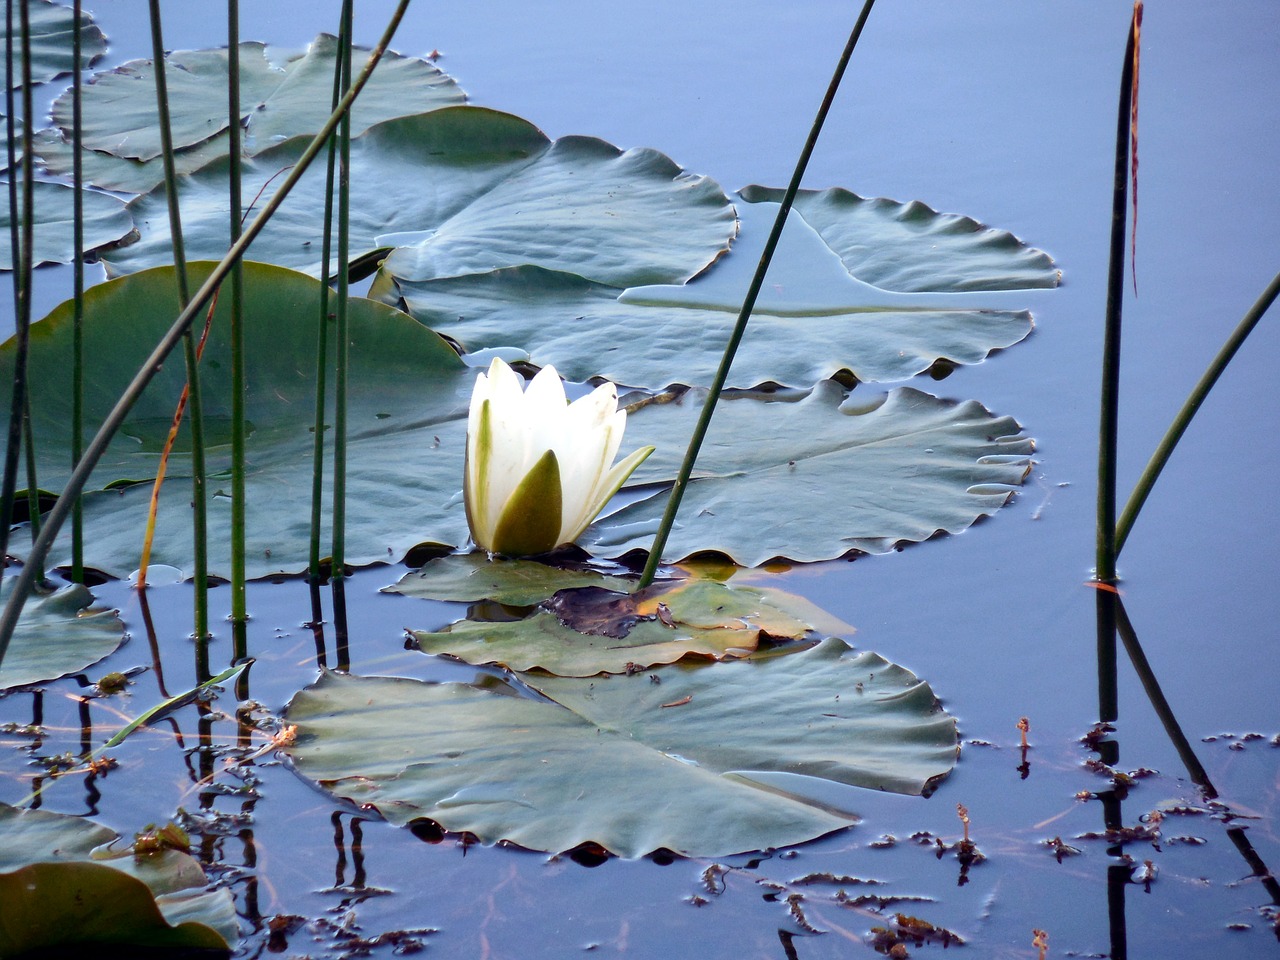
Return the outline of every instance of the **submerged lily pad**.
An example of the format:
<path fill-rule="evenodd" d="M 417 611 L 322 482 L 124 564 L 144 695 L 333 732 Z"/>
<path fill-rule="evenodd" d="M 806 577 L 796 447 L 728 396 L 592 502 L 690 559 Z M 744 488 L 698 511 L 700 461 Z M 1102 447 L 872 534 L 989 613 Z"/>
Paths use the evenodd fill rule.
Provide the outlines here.
<path fill-rule="evenodd" d="M 920 542 L 940 532 L 958 533 L 1005 504 L 1028 473 L 1034 443 L 1011 417 L 996 417 L 976 402 L 954 403 L 906 387 L 863 401 L 827 380 L 798 402 L 757 403 L 748 396 L 724 397 L 719 405 L 664 554 L 672 560 L 708 550 L 725 554 L 740 564 L 753 567 L 778 556 L 805 562 L 834 558 L 853 550 L 883 554 L 900 542 Z M 684 443 L 665 440 L 632 478 L 634 484 L 663 484 L 663 489 L 596 521 L 579 542 L 588 551 L 612 557 L 649 546 L 666 505 L 667 487 L 677 474 Z M 649 405 L 628 419 L 628 443 L 655 443 L 655 438 L 688 437 L 699 414 L 704 391 L 690 391 L 671 403 Z"/>
<path fill-rule="evenodd" d="M 31 951 L 79 946 L 91 952 L 94 945 L 217 951 L 225 955 L 238 936 L 234 902 L 228 890 L 207 891 L 204 871 L 191 855 L 170 848 L 136 857 L 132 850 L 115 848 L 116 834 L 107 828 L 81 818 L 0 804 L 0 900 L 4 905 L 4 922 L 0 924 L 0 957 L 24 955 Z"/>
<path fill-rule="evenodd" d="M 289 752 L 298 771 L 339 796 L 374 807 L 395 824 L 430 818 L 449 831 L 469 831 L 487 843 L 506 841 L 537 850 L 562 851 L 590 842 L 626 858 L 664 849 L 691 856 L 718 856 L 803 842 L 855 823 L 857 815 L 803 798 L 804 777 L 910 794 L 928 793 L 956 762 L 956 729 L 925 683 L 872 653 L 853 654 L 842 640 L 829 639 L 810 650 L 782 657 L 701 666 L 661 667 L 659 684 L 644 675 L 593 680 L 523 677 L 556 703 L 511 696 L 462 684 L 327 674 L 294 697 L 286 712 L 298 735 Z M 776 773 L 799 775 L 789 795 L 776 783 Z"/>
<path fill-rule="evenodd" d="M 73 56 L 73 32 L 75 25 L 75 13 L 72 7 L 43 0 L 25 0 L 29 17 L 32 83 L 39 84 L 72 71 L 76 66 Z M 87 67 L 106 52 L 106 41 L 100 29 L 89 14 L 80 14 L 81 39 L 81 68 Z M 14 88 L 21 86 L 22 74 L 20 31 L 20 15 L 15 2 L 13 9 Z M 6 18 L 0 17 L 0 50 L 8 44 L 8 24 Z"/>
<path fill-rule="evenodd" d="M 303 53 L 250 41 L 239 46 L 241 117 L 246 129 L 245 150 L 250 156 L 280 141 L 300 135 L 315 135 L 329 115 L 337 50 L 336 38 L 322 33 Z M 152 59 L 130 61 L 113 70 L 95 76 L 84 89 L 82 138 L 85 148 L 123 158 L 146 162 L 162 155 Z M 202 144 L 228 128 L 227 87 L 229 52 L 224 49 L 173 52 L 167 55 L 165 76 L 170 106 L 173 145 L 178 150 Z M 466 97 L 451 78 L 426 61 L 387 52 L 356 101 L 351 114 L 353 136 L 380 121 L 462 103 Z M 72 126 L 72 99 L 69 91 L 53 103 L 54 122 L 69 136 Z M 353 69 L 358 71 L 369 50 L 354 48 Z"/>
<path fill-rule="evenodd" d="M 823 191 L 803 190 L 796 195 L 793 207 L 839 255 L 853 277 L 887 290 L 944 292 L 1013 290 L 1056 287 L 1062 276 L 1047 253 L 1028 246 L 1007 231 L 990 228 L 966 216 L 940 213 L 918 201 L 904 203 L 883 198 L 865 198 L 840 187 Z M 739 192 L 748 203 L 779 203 L 785 190 L 752 185 Z"/>
<path fill-rule="evenodd" d="M 124 629 L 114 610 L 92 609 L 93 598 L 88 589 L 80 585 L 71 585 L 49 594 L 37 594 L 28 598 L 0 667 L 0 690 L 49 681 L 83 670 L 109 655 L 124 642 Z M 0 585 L 0 602 L 7 602 L 11 590 L 12 578 L 6 578 Z"/>
<path fill-rule="evenodd" d="M 451 107 L 378 124 L 352 142 L 351 257 L 355 258 L 389 245 L 401 245 L 388 259 L 389 269 L 417 279 L 473 273 L 529 263 L 613 284 L 678 283 L 698 272 L 725 250 L 735 231 L 734 209 L 714 181 L 689 175 L 656 150 L 622 150 L 594 138 L 566 137 L 552 143 L 529 122 L 481 107 Z M 250 257 L 319 274 L 323 229 L 324 168 L 315 164 L 250 249 Z M 227 245 L 227 163 L 218 160 L 185 179 L 180 186 L 185 247 L 190 258 L 219 258 Z M 142 235 L 140 242 L 110 253 L 108 268 L 117 275 L 172 261 L 165 192 L 159 188 L 130 204 Z M 302 153 L 308 140 L 295 138 L 259 154 L 243 168 L 243 195 L 247 201 Z"/>
<path fill-rule="evenodd" d="M 75 255 L 73 228 L 74 188 L 58 183 L 36 181 L 33 186 L 34 223 L 33 232 L 33 264 L 54 262 L 70 264 Z M 84 232 L 84 250 L 89 252 L 120 241 L 130 233 L 133 223 L 123 201 L 108 195 L 86 190 L 83 194 Z M 0 205 L 0 270 L 14 270 L 14 259 L 10 241 L 10 220 L 8 203 Z M 0 180 L 0 191 L 7 192 L 8 184 Z"/>
<path fill-rule="evenodd" d="M 551 365 L 574 381 L 600 377 L 619 383 L 656 388 L 671 384 L 710 385 L 739 311 L 750 274 L 767 238 L 778 205 L 758 202 L 741 209 L 742 233 L 730 257 L 683 286 L 649 286 L 624 289 L 526 265 L 481 275 L 424 281 L 382 275 L 376 291 L 470 351 L 507 346 L 522 350 L 534 365 Z M 801 386 L 846 373 L 861 381 L 883 382 L 911 378 L 942 360 L 969 365 L 1024 339 L 1033 328 L 1030 313 L 951 294 L 906 294 L 886 292 L 851 278 L 837 256 L 811 227 L 795 216 L 787 225 L 730 373 L 730 385 L 749 387 L 770 382 Z M 962 257 L 947 270 L 976 272 L 984 265 Z"/>
<path fill-rule="evenodd" d="M 523 620 L 498 622 L 462 621 L 438 632 L 412 632 L 420 651 L 447 655 L 475 664 L 500 664 L 514 670 L 540 669 L 558 676 L 586 677 L 602 673 L 633 673 L 655 664 L 673 663 L 687 657 L 722 660 L 745 656 L 755 651 L 763 636 L 779 640 L 805 638 L 813 627 L 771 603 L 760 590 L 730 586 L 711 579 L 660 581 L 640 592 L 625 592 L 592 587 L 561 590 L 548 598 L 539 610 Z"/>
<path fill-rule="evenodd" d="M 519 559 L 490 559 L 481 552 L 446 556 L 430 561 L 419 570 L 407 574 L 397 583 L 383 591 L 439 601 L 470 602 L 485 600 L 519 606 L 536 604 L 552 596 L 556 591 L 575 587 L 594 586 L 615 590 L 627 590 L 628 581 L 593 571 L 562 568 L 535 561 Z"/>

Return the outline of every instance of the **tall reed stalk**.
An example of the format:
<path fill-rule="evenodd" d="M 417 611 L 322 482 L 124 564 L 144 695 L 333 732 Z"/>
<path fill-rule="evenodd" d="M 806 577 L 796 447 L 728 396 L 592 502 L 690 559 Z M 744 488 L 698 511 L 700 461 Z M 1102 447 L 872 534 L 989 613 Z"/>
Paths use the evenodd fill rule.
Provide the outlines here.
<path fill-rule="evenodd" d="M 240 238 L 217 264 L 136 373 L 85 449 L 84 455 L 68 480 L 62 495 L 50 510 L 39 537 L 33 546 L 27 563 L 15 578 L 11 593 L 0 616 L 0 663 L 4 658 L 26 600 L 34 584 L 33 567 L 44 562 L 55 539 L 71 512 L 74 500 L 83 489 L 91 473 L 132 408 L 202 310 L 206 308 L 235 263 L 241 258 L 305 173 L 365 85 L 390 43 L 410 1 L 400 0 L 388 25 L 361 72 L 339 104 L 304 151 L 277 191 L 243 232 Z"/>
<path fill-rule="evenodd" d="M 209 634 L 208 598 L 207 507 L 202 406 L 199 373 L 199 363 L 194 336 L 189 326 L 182 337 L 187 376 L 188 396 L 187 410 L 191 447 L 193 528 L 194 635 L 201 643 Z M 159 0 L 149 0 L 153 64 L 166 193 L 180 308 L 185 309 L 191 301 L 187 276 L 167 90 L 165 57 Z M 145 589 L 145 579 L 139 575 L 138 589 Z"/>
<path fill-rule="evenodd" d="M 246 596 L 246 566 L 245 417 L 246 367 L 243 306 L 244 292 L 242 263 L 236 262 L 230 274 L 230 333 L 232 376 L 231 397 L 231 533 L 230 554 L 232 623 L 242 628 L 233 631 L 236 659 L 245 656 L 243 627 L 248 619 Z M 241 102 L 239 52 L 239 0 L 228 0 L 228 38 L 229 234 L 230 244 L 234 245 L 242 230 L 241 141 Z"/>
<path fill-rule="evenodd" d="M 83 330 L 85 277 L 84 267 L 82 120 L 82 0 L 74 0 L 73 10 L 72 139 L 73 219 L 73 350 L 72 373 L 72 469 L 77 465 L 83 453 L 84 431 L 84 337 Z M 72 561 L 70 577 L 73 582 L 84 583 L 83 544 L 83 518 L 82 497 L 76 496 L 72 513 Z"/>
<path fill-rule="evenodd" d="M 777 214 L 715 376 L 705 399 L 638 584 L 637 589 L 643 589 L 653 582 L 668 538 L 714 412 L 726 382 L 733 359 L 745 333 L 746 327 L 819 135 L 874 2 L 866 0 L 846 43 L 797 161 Z"/>

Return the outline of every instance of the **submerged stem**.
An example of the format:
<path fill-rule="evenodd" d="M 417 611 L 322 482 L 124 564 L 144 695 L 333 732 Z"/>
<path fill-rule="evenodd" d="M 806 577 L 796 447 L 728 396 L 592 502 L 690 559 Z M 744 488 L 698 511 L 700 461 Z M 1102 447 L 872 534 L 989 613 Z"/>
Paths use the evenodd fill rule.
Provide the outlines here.
<path fill-rule="evenodd" d="M 850 34 L 800 154 L 733 329 L 696 424 L 637 587 L 643 589 L 652 583 L 669 535 L 716 405 L 727 380 L 728 373 L 746 327 L 806 168 L 849 61 L 875 0 L 865 0 L 862 10 Z"/>

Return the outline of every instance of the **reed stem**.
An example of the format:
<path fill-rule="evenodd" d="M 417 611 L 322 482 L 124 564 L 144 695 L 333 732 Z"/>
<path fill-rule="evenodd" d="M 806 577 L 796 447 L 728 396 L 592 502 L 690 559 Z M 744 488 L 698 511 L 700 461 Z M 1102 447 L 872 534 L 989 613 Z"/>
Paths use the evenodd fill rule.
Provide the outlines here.
<path fill-rule="evenodd" d="M 1135 522 L 1151 491 L 1177 445 L 1207 396 L 1236 353 L 1280 293 L 1280 273 L 1278 273 L 1235 328 L 1193 389 L 1150 459 L 1127 501 L 1116 525 L 1115 550 L 1117 556 L 1123 548 Z"/>
<path fill-rule="evenodd" d="M 733 359 L 745 333 L 746 327 L 797 192 L 829 110 L 875 0 L 865 0 L 862 10 L 850 34 L 800 154 L 773 225 L 712 383 L 709 388 L 679 471 L 637 587 L 642 590 L 653 582 L 668 538 L 717 403 L 724 388 Z"/>
<path fill-rule="evenodd" d="M 1137 6 L 1130 25 L 1122 68 L 1115 147 L 1109 264 L 1101 382 L 1097 501 L 1095 580 L 1109 585 L 1116 581 L 1116 491 L 1120 359 L 1124 277 L 1126 218 L 1132 105 L 1134 86 L 1134 62 L 1139 10 Z"/>
<path fill-rule="evenodd" d="M 336 585 L 345 575 L 345 491 L 347 452 L 347 398 L 349 367 L 349 338 L 348 327 L 350 204 L 350 113 L 342 118 L 338 133 L 338 266 L 336 310 L 336 359 L 333 466 L 333 500 L 331 581 Z M 342 64 L 341 87 L 345 91 L 351 81 L 351 49 L 353 0 L 344 0 L 342 11 L 342 45 L 337 53 Z M 335 618 L 338 613 L 335 599 Z"/>
<path fill-rule="evenodd" d="M 183 336 L 183 345 L 188 384 L 188 418 L 191 446 L 193 530 L 194 631 L 198 642 L 209 634 L 208 606 L 207 509 L 202 406 L 199 373 L 199 362 L 194 335 L 188 327 Z M 185 309 L 191 301 L 188 283 L 167 90 L 165 57 L 159 0 L 149 0 L 153 63 L 165 185 L 180 308 Z M 138 589 L 145 589 L 145 579 L 139 575 Z"/>
<path fill-rule="evenodd" d="M 241 629 L 233 629 L 234 648 L 246 643 L 245 625 L 248 619 L 246 593 L 246 560 L 245 419 L 246 367 L 243 306 L 244 290 L 242 263 L 236 262 L 230 274 L 230 310 L 229 327 L 231 351 L 231 531 L 230 554 L 231 588 L 231 621 Z M 228 0 L 228 52 L 229 232 L 230 244 L 234 245 L 242 230 L 241 137 L 241 98 L 239 56 L 239 0 Z M 247 649 L 235 649 L 234 656 L 237 660 L 247 655 Z"/>
<path fill-rule="evenodd" d="M 78 463 L 83 451 L 84 413 L 83 329 L 85 277 L 84 262 L 82 124 L 82 0 L 74 0 L 73 6 L 72 145 L 73 213 L 73 321 L 72 396 L 72 468 Z M 77 495 L 72 512 L 72 560 L 70 578 L 75 583 L 84 583 L 83 544 L 83 513 L 82 498 Z"/>
<path fill-rule="evenodd" d="M 340 103 L 305 150 L 276 192 L 214 269 L 151 353 L 100 426 L 68 481 L 62 495 L 48 513 L 39 538 L 33 546 L 27 563 L 15 579 L 11 594 L 0 616 L 0 663 L 4 658 L 25 602 L 33 587 L 33 567 L 43 563 L 58 533 L 70 514 L 72 502 L 83 489 L 91 473 L 132 408 L 170 354 L 229 273 L 233 264 L 241 258 L 305 173 L 362 89 L 391 42 L 408 6 L 409 0 L 399 0 L 390 22 L 361 72 Z"/>

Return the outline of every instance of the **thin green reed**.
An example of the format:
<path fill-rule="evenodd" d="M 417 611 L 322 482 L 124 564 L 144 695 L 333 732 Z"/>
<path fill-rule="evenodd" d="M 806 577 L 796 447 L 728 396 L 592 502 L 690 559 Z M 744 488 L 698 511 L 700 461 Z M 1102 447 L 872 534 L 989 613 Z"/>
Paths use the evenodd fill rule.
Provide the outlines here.
<path fill-rule="evenodd" d="M 1280 294 L 1280 273 L 1278 273 L 1238 324 L 1193 389 L 1150 459 L 1122 511 L 1116 526 L 1115 549 L 1117 556 L 1122 549 L 1147 498 L 1181 438 L 1205 399 L 1242 344 Z"/>
<path fill-rule="evenodd" d="M 1099 583 L 1110 584 L 1116 581 L 1116 488 L 1120 359 L 1124 276 L 1126 222 L 1136 47 L 1141 6 L 1135 4 L 1122 65 L 1115 144 L 1109 263 L 1102 363 L 1098 466 L 1095 578 Z M 1112 636 L 1111 659 L 1115 650 Z"/>
<path fill-rule="evenodd" d="M 31 273 L 29 258 L 31 227 L 31 188 L 26 176 L 29 167 L 30 149 L 24 151 L 24 196 L 19 198 L 16 171 L 16 129 L 14 87 L 14 24 L 12 0 L 8 0 L 6 7 L 6 89 L 8 188 L 11 257 L 14 269 L 15 333 L 15 369 L 3 479 L 0 483 L 0 565 L 7 554 L 9 533 L 13 518 L 13 509 L 25 417 L 27 388 L 26 377 L 29 340 Z M 21 33 L 23 73 L 21 86 L 24 106 L 24 130 L 29 131 L 31 127 L 29 45 L 29 20 L 27 4 L 21 3 Z"/>
<path fill-rule="evenodd" d="M 230 273 L 230 336 L 232 377 L 231 400 L 231 532 L 230 555 L 232 624 L 242 629 L 232 629 L 236 648 L 242 647 L 244 639 L 243 627 L 247 621 L 245 544 L 246 536 L 245 510 L 245 420 L 246 362 L 244 341 L 243 276 L 242 264 L 237 262 Z M 228 0 L 228 36 L 229 236 L 232 246 L 240 236 L 242 227 L 241 142 L 241 101 L 239 55 L 239 0 Z M 247 650 L 235 649 L 236 658 L 247 656 Z"/>
<path fill-rule="evenodd" d="M 195 338 L 188 327 L 183 339 L 188 385 L 188 419 L 192 452 L 192 498 L 194 545 L 193 568 L 195 636 L 200 643 L 209 635 L 208 605 L 207 512 L 202 406 Z M 168 102 L 164 51 L 159 0 L 149 0 L 154 75 L 166 192 L 180 307 L 185 310 L 190 302 Z M 141 581 L 138 588 L 146 588 Z"/>
<path fill-rule="evenodd" d="M 82 122 L 82 0 L 74 0 L 73 10 L 72 139 L 73 217 L 73 327 L 72 398 L 72 468 L 79 462 L 83 451 L 84 411 L 83 341 L 84 291 L 85 284 L 84 269 Z M 72 563 L 70 577 L 73 582 L 84 583 L 83 544 L 83 520 L 82 497 L 76 496 L 72 516 Z"/>
<path fill-rule="evenodd" d="M 350 120 L 349 114 L 342 119 L 338 132 L 338 206 L 336 318 L 335 329 L 335 375 L 331 580 L 335 593 L 335 618 L 341 630 L 341 612 L 338 608 L 344 593 L 343 583 L 345 574 L 345 527 L 346 499 L 345 490 L 347 455 L 347 397 L 349 370 L 348 302 L 349 294 Z M 342 11 L 342 44 L 338 52 L 341 68 L 341 87 L 345 90 L 350 83 L 353 0 L 344 0 Z"/>
<path fill-rule="evenodd" d="M 642 590 L 653 582 L 669 535 L 716 405 L 724 388 L 732 362 L 742 338 L 808 163 L 830 108 L 874 2 L 866 0 L 847 41 L 798 159 L 778 212 L 727 344 L 715 377 L 709 389 L 689 443 L 637 588 Z"/>
<path fill-rule="evenodd" d="M 0 617 L 0 664 L 4 658 L 26 601 L 34 585 L 34 566 L 44 562 L 53 543 L 71 511 L 73 502 L 83 489 L 91 473 L 129 413 L 160 368 L 199 315 L 208 305 L 233 266 L 244 254 L 300 180 L 363 88 L 387 49 L 410 1 L 400 0 L 388 25 L 361 72 L 339 104 L 305 150 L 277 190 L 210 274 L 136 373 L 85 449 L 84 455 L 66 483 L 62 495 L 50 510 L 27 563 L 15 578 L 11 592 Z"/>
<path fill-rule="evenodd" d="M 333 505 L 331 578 L 336 641 L 340 654 L 340 666 L 345 667 L 341 651 L 346 647 L 347 625 L 345 598 L 345 538 L 347 439 L 347 399 L 349 368 L 348 304 L 349 298 L 350 142 L 351 132 L 350 113 L 342 118 L 338 133 L 338 264 L 335 335 L 337 339 L 336 348 L 333 479 Z M 341 86 L 345 90 L 351 82 L 351 49 L 353 26 L 353 1 L 344 0 L 342 11 L 342 44 L 339 51 L 341 65 Z"/>
<path fill-rule="evenodd" d="M 329 300 L 334 185 L 337 150 L 336 138 L 330 137 L 328 144 L 323 229 L 319 318 L 317 329 L 315 415 L 313 441 L 313 467 L 309 564 L 309 579 L 313 585 L 323 582 L 320 551 L 322 516 L 325 418 L 327 399 Z M 343 58 L 339 53 L 335 58 L 331 106 L 336 106 L 342 94 L 343 76 Z M 338 50 L 342 50 L 347 42 L 344 17 L 339 31 Z M 320 614 L 316 611 L 314 618 L 319 621 Z"/>

